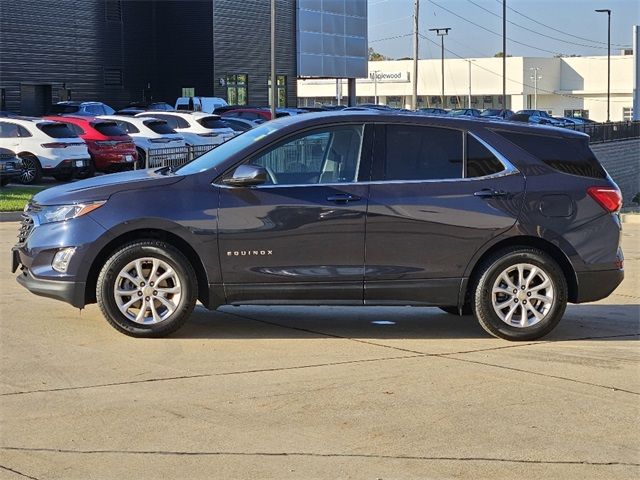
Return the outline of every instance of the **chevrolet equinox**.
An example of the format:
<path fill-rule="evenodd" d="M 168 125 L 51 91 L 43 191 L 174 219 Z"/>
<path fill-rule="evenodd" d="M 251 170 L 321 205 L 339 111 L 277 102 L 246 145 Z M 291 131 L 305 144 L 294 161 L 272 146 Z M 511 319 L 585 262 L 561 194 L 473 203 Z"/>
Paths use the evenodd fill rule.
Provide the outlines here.
<path fill-rule="evenodd" d="M 436 306 L 451 314 L 473 313 L 487 333 L 510 340 L 532 340 L 549 333 L 559 322 L 567 305 L 606 298 L 623 280 L 623 256 L 620 247 L 620 191 L 590 150 L 587 135 L 553 127 L 477 119 L 355 111 L 310 114 L 273 120 L 238 136 L 179 168 L 160 168 L 109 175 L 51 188 L 37 194 L 24 210 L 18 242 L 13 249 L 13 271 L 19 270 L 18 282 L 37 295 L 63 300 L 78 308 L 96 302 L 111 325 L 126 335 L 155 338 L 175 332 L 189 317 L 197 300 L 210 310 L 224 304 L 369 305 Z"/>

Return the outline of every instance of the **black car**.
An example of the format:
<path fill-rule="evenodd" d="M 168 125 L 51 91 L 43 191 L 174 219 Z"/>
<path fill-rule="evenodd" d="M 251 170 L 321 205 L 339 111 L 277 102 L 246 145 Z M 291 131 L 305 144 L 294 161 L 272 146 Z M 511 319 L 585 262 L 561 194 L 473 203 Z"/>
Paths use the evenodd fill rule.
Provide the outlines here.
<path fill-rule="evenodd" d="M 22 160 L 11 150 L 4 148 L 0 148 L 0 186 L 5 187 L 12 179 L 18 179 L 22 173 Z"/>
<path fill-rule="evenodd" d="M 119 331 L 132 336 L 164 336 L 178 329 L 189 317 L 197 300 L 212 310 L 223 304 L 390 305 L 438 306 L 451 313 L 473 312 L 482 326 L 492 335 L 513 340 L 531 340 L 549 333 L 561 319 L 567 302 L 580 303 L 606 298 L 623 279 L 623 256 L 619 246 L 621 193 L 591 152 L 586 135 L 566 129 L 447 116 L 401 115 L 367 111 L 313 113 L 278 119 L 249 130 L 177 169 L 167 167 L 105 176 L 43 190 L 27 205 L 13 255 L 13 270 L 21 269 L 17 281 L 36 294 L 61 299 L 79 308 L 97 301 L 107 320 Z"/>

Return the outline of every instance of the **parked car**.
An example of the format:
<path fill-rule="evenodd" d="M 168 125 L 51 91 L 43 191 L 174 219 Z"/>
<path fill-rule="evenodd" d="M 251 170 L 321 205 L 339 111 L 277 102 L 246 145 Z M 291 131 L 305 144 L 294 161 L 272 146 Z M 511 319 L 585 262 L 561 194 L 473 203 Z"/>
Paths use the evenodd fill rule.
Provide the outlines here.
<path fill-rule="evenodd" d="M 247 107 L 243 108 L 236 108 L 232 110 L 227 110 L 222 113 L 223 120 L 229 117 L 236 117 L 251 120 L 260 120 L 267 121 L 272 119 L 271 109 L 268 107 Z M 289 109 L 278 108 L 276 111 L 276 118 L 294 115 L 300 113 Z"/>
<path fill-rule="evenodd" d="M 154 102 L 150 103 L 144 102 L 133 102 L 128 105 L 124 108 L 114 113 L 117 115 L 133 116 L 139 113 L 142 113 L 146 111 L 173 111 L 174 107 L 169 104 L 165 102 Z"/>
<path fill-rule="evenodd" d="M 237 132 L 244 132 L 256 127 L 265 121 L 261 119 L 255 120 L 251 120 L 240 117 L 224 116 L 224 122 L 231 128 Z"/>
<path fill-rule="evenodd" d="M 42 176 L 51 176 L 60 181 L 66 181 L 87 171 L 90 167 L 90 158 L 86 143 L 72 130 L 59 123 L 31 117 L 5 117 L 0 120 L 0 147 L 16 152 L 22 161 L 22 171 L 18 181 L 24 184 L 30 184 L 38 182 Z"/>
<path fill-rule="evenodd" d="M 515 113 L 511 110 L 507 109 L 496 109 L 490 108 L 492 109 L 485 109 L 481 112 L 480 116 L 483 118 L 493 118 L 508 119 Z"/>
<path fill-rule="evenodd" d="M 76 101 L 62 101 L 50 106 L 48 115 L 65 115 L 86 116 L 109 115 L 114 114 L 115 110 L 109 106 L 101 102 L 88 101 L 84 102 Z"/>
<path fill-rule="evenodd" d="M 175 112 L 147 112 L 136 115 L 136 117 L 149 118 L 158 118 L 166 121 L 169 127 L 173 129 L 183 137 L 187 146 L 212 145 L 217 145 L 226 141 L 235 136 L 235 131 L 222 121 L 220 116 L 201 112 Z"/>
<path fill-rule="evenodd" d="M 19 179 L 22 172 L 22 161 L 16 154 L 14 151 L 4 148 L 0 148 L 0 187 L 5 187 L 10 181 Z"/>
<path fill-rule="evenodd" d="M 90 168 L 79 177 L 90 177 L 94 175 L 95 171 L 110 172 L 132 169 L 137 159 L 137 152 L 132 138 L 114 122 L 92 117 L 63 116 L 65 117 L 46 117 L 65 124 L 70 128 L 86 142 L 91 157 Z"/>
<path fill-rule="evenodd" d="M 440 108 L 436 108 L 430 107 L 428 108 L 421 108 L 417 110 L 417 113 L 421 114 L 430 115 L 446 115 L 450 112 L 447 110 Z"/>
<path fill-rule="evenodd" d="M 179 97 L 176 101 L 175 106 L 175 110 L 188 111 L 198 111 L 208 113 L 213 113 L 216 109 L 227 105 L 227 103 L 224 99 L 217 97 Z"/>
<path fill-rule="evenodd" d="M 597 123 L 595 121 L 581 117 L 556 117 L 561 121 L 565 122 L 565 125 L 570 125 L 568 126 L 577 125 L 584 125 Z"/>
<path fill-rule="evenodd" d="M 95 301 L 110 324 L 124 334 L 141 337 L 159 337 L 175 331 L 189 318 L 197 300 L 211 310 L 223 304 L 394 305 L 438 306 L 449 313 L 472 311 L 484 329 L 493 335 L 512 340 L 534 340 L 549 333 L 562 318 L 567 303 L 591 302 L 608 296 L 623 280 L 623 257 L 620 247 L 620 192 L 589 148 L 587 135 L 573 131 L 507 122 L 485 122 L 462 117 L 387 114 L 379 112 L 329 112 L 268 121 L 181 167 L 127 172 L 42 191 L 27 206 L 12 260 L 12 272 L 19 269 L 18 282 L 34 293 L 63 300 L 78 308 Z"/>
<path fill-rule="evenodd" d="M 168 124 L 165 120 L 153 118 L 143 118 L 113 115 L 107 116 L 97 117 L 105 120 L 114 122 L 131 137 L 134 143 L 138 154 L 137 163 L 138 168 L 147 168 L 147 160 L 150 150 L 155 149 L 178 149 L 186 145 L 183 137 L 172 128 Z M 177 150 L 174 152 L 168 152 L 163 154 L 163 158 L 169 160 L 182 160 L 185 155 L 182 151 Z"/>
<path fill-rule="evenodd" d="M 517 111 L 516 114 L 521 115 L 528 115 L 527 121 L 531 123 L 535 123 L 544 125 L 559 126 L 565 126 L 566 122 L 555 118 L 548 114 L 546 111 L 542 110 L 527 109 Z M 517 121 L 522 121 L 524 120 L 514 119 Z M 513 115 L 510 119 L 514 120 Z M 520 118 L 525 118 L 523 117 L 517 117 Z"/>
<path fill-rule="evenodd" d="M 460 109 L 452 109 L 448 114 L 448 115 L 453 116 L 461 116 L 476 117 L 480 117 L 481 115 L 481 111 L 477 109 L 471 108 L 464 108 Z"/>

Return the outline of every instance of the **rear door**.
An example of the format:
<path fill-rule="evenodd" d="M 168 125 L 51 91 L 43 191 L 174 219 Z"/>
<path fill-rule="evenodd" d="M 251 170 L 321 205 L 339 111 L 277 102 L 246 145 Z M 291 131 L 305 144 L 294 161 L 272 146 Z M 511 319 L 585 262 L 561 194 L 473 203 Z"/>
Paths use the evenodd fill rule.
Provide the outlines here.
<path fill-rule="evenodd" d="M 282 301 L 303 303 L 332 302 L 362 304 L 363 298 L 365 220 L 369 185 L 365 182 L 370 174 L 370 133 L 362 123 L 319 127 L 294 135 L 267 148 L 243 162 L 266 167 L 270 178 L 267 184 L 249 188 L 220 186 L 219 227 L 219 244 L 221 268 L 228 303 L 265 303 Z"/>
<path fill-rule="evenodd" d="M 489 145 L 473 135 L 456 129 L 416 125 L 387 125 L 376 129 L 375 156 L 366 231 L 365 303 L 404 303 L 408 301 L 436 305 L 455 305 L 464 271 L 475 252 L 493 237 L 511 228 L 516 222 L 523 196 L 524 177 Z"/>

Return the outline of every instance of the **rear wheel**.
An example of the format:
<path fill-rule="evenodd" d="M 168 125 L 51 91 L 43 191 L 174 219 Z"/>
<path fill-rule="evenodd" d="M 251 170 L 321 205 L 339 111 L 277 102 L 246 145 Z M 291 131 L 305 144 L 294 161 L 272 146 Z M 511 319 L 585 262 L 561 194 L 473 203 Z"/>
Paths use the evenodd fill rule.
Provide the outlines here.
<path fill-rule="evenodd" d="M 535 340 L 547 334 L 560 322 L 566 308 L 567 300 L 567 282 L 562 270 L 552 257 L 538 249 L 522 247 L 513 247 L 498 252 L 489 258 L 481 265 L 473 296 L 472 308 L 477 319 L 483 328 L 494 336 L 510 340 Z"/>
<path fill-rule="evenodd" d="M 195 305 L 197 293 L 196 276 L 192 266 L 183 254 L 172 246 L 164 242 L 155 240 L 142 240 L 125 245 L 108 259 L 98 277 L 96 294 L 98 303 L 102 312 L 110 324 L 119 331 L 127 335 L 137 337 L 162 337 L 174 332 L 184 324 L 189 317 Z"/>
<path fill-rule="evenodd" d="M 42 177 L 42 169 L 38 158 L 31 154 L 24 154 L 20 156 L 22 163 L 22 171 L 19 177 L 19 181 L 23 184 L 30 184 L 37 183 Z"/>

